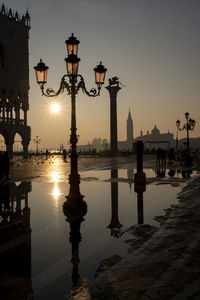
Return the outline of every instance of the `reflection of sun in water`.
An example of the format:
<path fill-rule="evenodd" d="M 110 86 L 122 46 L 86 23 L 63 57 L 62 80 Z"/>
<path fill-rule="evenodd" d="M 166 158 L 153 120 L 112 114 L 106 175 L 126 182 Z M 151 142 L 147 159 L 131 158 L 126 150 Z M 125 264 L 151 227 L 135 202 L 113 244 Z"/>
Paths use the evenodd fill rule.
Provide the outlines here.
<path fill-rule="evenodd" d="M 57 183 L 59 181 L 60 177 L 59 173 L 57 171 L 53 171 L 50 175 L 51 178 L 53 182 Z"/>
<path fill-rule="evenodd" d="M 54 187 L 52 194 L 55 200 L 58 200 L 58 198 L 61 194 L 60 190 L 59 189 L 57 184 L 55 184 Z"/>
<path fill-rule="evenodd" d="M 49 181 L 54 183 L 54 184 L 52 192 L 49 194 L 51 194 L 53 198 L 53 202 L 54 210 L 57 215 L 58 211 L 59 203 L 59 198 L 62 194 L 59 188 L 58 184 L 60 180 L 60 173 L 57 171 L 52 171 L 50 174 L 50 175 L 51 180 Z"/>
<path fill-rule="evenodd" d="M 53 103 L 50 105 L 50 109 L 52 113 L 59 113 L 60 109 L 60 105 L 57 103 Z"/>
<path fill-rule="evenodd" d="M 53 199 L 53 206 L 55 215 L 58 215 L 59 205 L 59 199 L 62 194 L 59 188 L 57 183 L 55 182 L 53 189 L 53 190 L 50 194 L 52 195 Z"/>

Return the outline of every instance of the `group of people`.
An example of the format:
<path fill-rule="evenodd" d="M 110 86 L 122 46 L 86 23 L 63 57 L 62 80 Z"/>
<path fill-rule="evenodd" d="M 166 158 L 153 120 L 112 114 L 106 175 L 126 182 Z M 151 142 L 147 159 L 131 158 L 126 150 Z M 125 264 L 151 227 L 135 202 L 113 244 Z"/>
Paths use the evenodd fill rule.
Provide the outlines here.
<path fill-rule="evenodd" d="M 0 151 L 0 179 L 4 177 L 5 176 L 8 180 L 9 175 L 9 171 L 10 167 L 9 157 L 6 151 Z"/>
<path fill-rule="evenodd" d="M 174 169 L 169 169 L 168 173 L 167 173 L 169 177 L 173 178 L 177 172 L 177 175 L 181 173 L 181 174 L 183 178 L 188 177 L 192 174 L 192 170 L 186 170 L 176 169 L 178 170 Z M 166 175 L 166 169 L 163 167 L 159 168 L 157 168 L 156 173 L 157 177 L 165 177 Z"/>
<path fill-rule="evenodd" d="M 66 163 L 67 162 L 66 158 L 67 156 L 67 152 L 64 148 L 63 150 L 62 152 L 63 158 L 63 159 Z M 50 152 L 47 148 L 45 152 L 46 159 L 47 161 L 49 154 L 50 156 Z"/>
<path fill-rule="evenodd" d="M 167 157 L 168 155 L 168 163 L 171 164 L 172 164 L 174 160 L 175 162 L 175 153 L 174 148 L 170 148 L 168 152 L 164 149 L 162 148 L 158 148 L 156 151 L 156 161 L 159 165 L 161 164 L 163 164 L 161 165 L 166 164 Z"/>

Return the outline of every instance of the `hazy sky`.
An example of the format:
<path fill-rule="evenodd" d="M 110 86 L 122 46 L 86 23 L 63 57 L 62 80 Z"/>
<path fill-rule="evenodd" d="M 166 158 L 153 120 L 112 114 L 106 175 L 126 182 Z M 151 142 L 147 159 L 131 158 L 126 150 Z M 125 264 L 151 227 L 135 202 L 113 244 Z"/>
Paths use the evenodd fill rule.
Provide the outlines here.
<path fill-rule="evenodd" d="M 141 128 L 144 133 L 153 128 L 156 123 L 161 132 L 170 131 L 175 134 L 176 130 L 175 122 L 178 118 L 183 122 L 185 111 L 191 112 L 191 117 L 196 120 L 197 124 L 195 129 L 191 136 L 199 136 L 200 124 L 200 0 L 194 0 L 75 0 L 71 1 L 63 0 L 5 0 L 4 4 L 23 14 L 28 7 L 31 17 L 31 25 L 29 46 L 30 58 L 30 109 L 28 115 L 28 122 L 32 129 L 32 140 L 38 134 L 42 141 L 41 147 L 54 147 L 69 140 L 70 129 L 71 109 L 70 97 L 65 93 L 56 100 L 62 104 L 62 114 L 56 115 L 49 112 L 49 104 L 55 100 L 41 97 L 41 92 L 35 80 L 33 66 L 42 58 L 49 67 L 49 80 L 47 87 L 57 88 L 61 78 L 66 72 L 64 59 L 66 55 L 65 41 L 73 32 L 80 41 L 79 50 L 80 64 L 79 71 L 84 76 L 88 89 L 95 86 L 93 69 L 101 60 L 108 69 L 106 77 L 106 85 L 109 78 L 117 75 L 125 86 L 118 94 L 118 140 L 126 140 L 126 119 L 130 108 L 134 123 L 134 136 L 139 136 Z M 101 96 L 94 99 L 83 95 L 81 91 L 77 97 L 77 124 L 80 144 L 86 143 L 96 137 L 109 138 L 109 95 L 107 90 L 103 87 Z M 185 136 L 185 132 L 180 134 L 180 138 Z"/>

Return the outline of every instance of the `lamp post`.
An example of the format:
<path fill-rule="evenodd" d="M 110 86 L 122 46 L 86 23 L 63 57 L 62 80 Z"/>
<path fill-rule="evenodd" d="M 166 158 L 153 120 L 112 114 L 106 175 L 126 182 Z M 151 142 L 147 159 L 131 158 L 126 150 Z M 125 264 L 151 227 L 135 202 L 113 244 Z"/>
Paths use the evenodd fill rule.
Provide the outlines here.
<path fill-rule="evenodd" d="M 41 142 L 41 139 L 39 139 L 39 136 L 35 136 L 37 137 L 32 141 L 36 144 L 36 154 L 38 154 L 38 144 L 42 143 Z"/>
<path fill-rule="evenodd" d="M 186 152 L 187 152 L 186 161 L 186 165 L 189 166 L 191 165 L 190 149 L 189 144 L 190 144 L 189 139 L 189 131 L 194 130 L 194 129 L 196 122 L 196 121 L 190 118 L 189 119 L 189 114 L 187 111 L 185 114 L 186 122 L 181 129 L 180 126 L 181 123 L 179 119 L 176 122 L 177 129 L 180 131 L 183 131 L 185 129 L 187 133 L 187 139 L 186 143 L 187 147 Z"/>
<path fill-rule="evenodd" d="M 55 91 L 51 88 L 44 89 L 44 86 L 47 81 L 47 74 L 48 68 L 42 60 L 34 67 L 36 75 L 37 82 L 40 86 L 43 95 L 49 97 L 53 97 L 58 96 L 61 92 L 62 94 L 66 88 L 68 95 L 72 96 L 71 97 L 71 133 L 70 137 L 71 151 L 70 160 L 71 158 L 71 172 L 69 176 L 70 190 L 67 199 L 72 199 L 79 200 L 83 198 L 79 191 L 80 177 L 78 173 L 78 167 L 76 146 L 78 141 L 78 137 L 76 133 L 77 130 L 76 125 L 76 107 L 75 103 L 76 97 L 80 89 L 90 97 L 95 97 L 100 95 L 101 88 L 104 83 L 105 75 L 107 70 L 101 63 L 94 69 L 95 73 L 95 81 L 97 85 L 97 89 L 93 88 L 89 91 L 86 88 L 84 80 L 82 75 L 78 74 L 78 70 L 80 59 L 77 55 L 78 55 L 78 46 L 80 42 L 72 33 L 71 37 L 65 41 L 67 47 L 68 55 L 65 59 L 67 71 L 67 74 L 63 76 L 61 80 L 59 89 Z"/>

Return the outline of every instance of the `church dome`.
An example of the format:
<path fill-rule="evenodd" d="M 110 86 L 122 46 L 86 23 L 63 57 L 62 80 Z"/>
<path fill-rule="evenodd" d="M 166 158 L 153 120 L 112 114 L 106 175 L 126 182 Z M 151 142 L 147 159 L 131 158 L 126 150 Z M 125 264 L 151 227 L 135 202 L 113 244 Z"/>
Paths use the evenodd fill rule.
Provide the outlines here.
<path fill-rule="evenodd" d="M 156 125 L 155 125 L 151 132 L 152 135 L 156 135 L 160 134 L 160 130 L 158 129 Z"/>

